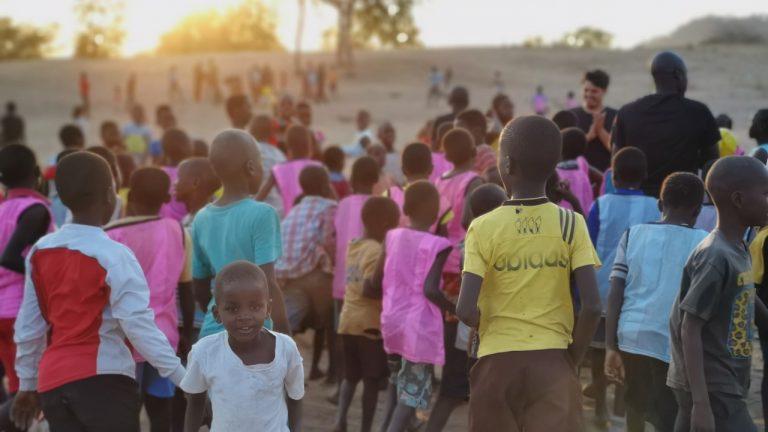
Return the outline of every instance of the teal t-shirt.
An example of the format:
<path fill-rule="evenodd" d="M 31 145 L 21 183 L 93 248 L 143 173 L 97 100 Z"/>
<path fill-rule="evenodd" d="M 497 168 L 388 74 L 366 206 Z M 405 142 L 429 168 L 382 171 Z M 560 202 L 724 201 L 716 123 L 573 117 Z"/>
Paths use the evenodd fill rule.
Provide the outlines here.
<path fill-rule="evenodd" d="M 282 244 L 279 218 L 275 209 L 267 204 L 248 198 L 222 207 L 210 204 L 197 213 L 192 225 L 193 261 L 192 272 L 195 279 L 213 278 L 225 266 L 237 260 L 245 260 L 260 266 L 274 262 L 282 255 Z M 201 338 L 224 330 L 223 326 L 215 321 L 212 314 L 213 298 L 208 306 L 200 334 Z M 264 325 L 271 328 L 271 322 Z"/>

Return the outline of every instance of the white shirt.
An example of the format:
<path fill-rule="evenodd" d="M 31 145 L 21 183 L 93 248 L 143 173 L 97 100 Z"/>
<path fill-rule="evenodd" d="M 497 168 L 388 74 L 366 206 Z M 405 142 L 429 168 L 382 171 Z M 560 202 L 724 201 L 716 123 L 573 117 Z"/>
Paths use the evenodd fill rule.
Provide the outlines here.
<path fill-rule="evenodd" d="M 213 418 L 211 432 L 230 432 L 258 430 L 268 432 L 289 432 L 288 423 L 288 412 L 285 400 L 285 395 L 296 401 L 304 397 L 304 378 L 303 361 L 296 345 L 292 338 L 286 335 L 265 330 L 276 338 L 274 360 L 267 364 L 245 365 L 229 346 L 227 331 L 201 338 L 193 347 L 189 355 L 187 373 L 179 386 L 186 392 L 194 394 L 207 391 L 213 407 Z"/>

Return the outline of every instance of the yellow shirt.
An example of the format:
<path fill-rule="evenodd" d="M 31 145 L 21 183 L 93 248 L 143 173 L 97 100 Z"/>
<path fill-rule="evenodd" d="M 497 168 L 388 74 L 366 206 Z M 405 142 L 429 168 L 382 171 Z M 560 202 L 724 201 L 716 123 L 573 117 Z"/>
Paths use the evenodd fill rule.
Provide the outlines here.
<path fill-rule="evenodd" d="M 755 283 L 761 285 L 763 284 L 765 276 L 765 268 L 764 251 L 766 239 L 768 239 L 768 227 L 763 227 L 758 232 L 750 244 L 749 248 L 752 261 L 752 269 Z"/>
<path fill-rule="evenodd" d="M 566 349 L 571 342 L 574 319 L 570 282 L 572 270 L 585 266 L 599 265 L 599 260 L 590 240 L 585 221 L 581 215 L 541 200 L 536 203 L 532 201 L 509 201 L 499 208 L 473 221 L 466 235 L 464 271 L 484 278 L 478 302 L 481 317 L 479 329 L 480 344 L 478 353 L 479 357 L 501 352 L 549 349 Z"/>
<path fill-rule="evenodd" d="M 365 336 L 374 339 L 381 339 L 380 329 L 381 300 L 367 298 L 363 296 L 363 287 L 365 279 L 372 277 L 383 248 L 381 244 L 371 239 L 356 239 L 349 242 L 346 261 L 346 281 L 344 302 L 339 319 L 338 334 Z"/>

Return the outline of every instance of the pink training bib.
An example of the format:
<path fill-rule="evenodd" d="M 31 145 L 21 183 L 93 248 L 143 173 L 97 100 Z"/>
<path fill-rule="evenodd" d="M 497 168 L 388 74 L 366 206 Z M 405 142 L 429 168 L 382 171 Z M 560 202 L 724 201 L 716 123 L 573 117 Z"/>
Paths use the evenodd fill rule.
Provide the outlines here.
<path fill-rule="evenodd" d="M 174 186 L 178 179 L 178 167 L 163 166 L 162 169 L 169 177 L 171 181 L 170 191 L 169 192 L 171 196 L 171 201 L 162 206 L 160 212 L 160 216 L 174 219 L 180 221 L 187 215 L 188 211 L 185 204 L 176 199 L 175 190 L 175 186 Z"/>
<path fill-rule="evenodd" d="M 336 247 L 333 286 L 333 298 L 339 300 L 343 300 L 345 292 L 346 280 L 346 258 L 349 242 L 354 239 L 362 236 L 364 228 L 361 217 L 362 208 L 371 195 L 353 194 L 341 200 L 338 205 L 335 218 L 336 240 Z"/>
<path fill-rule="evenodd" d="M 299 176 L 302 170 L 309 166 L 322 166 L 319 162 L 309 159 L 297 159 L 277 164 L 272 168 L 272 172 L 276 185 L 279 190 L 283 201 L 284 215 L 287 215 L 292 208 L 296 199 L 303 193 L 299 181 Z"/>
<path fill-rule="evenodd" d="M 8 199 L 0 203 L 0 254 L 5 249 L 17 227 L 18 221 L 22 214 L 33 205 L 42 204 L 50 211 L 49 202 L 34 191 L 10 190 Z M 0 266 L 0 319 L 16 319 L 23 297 L 24 275 Z M 52 214 L 47 233 L 53 232 L 55 228 Z M 26 256 L 29 248 L 22 253 Z"/>
<path fill-rule="evenodd" d="M 440 365 L 444 364 L 443 318 L 441 311 L 423 295 L 424 284 L 438 254 L 452 246 L 448 240 L 428 233 L 407 228 L 397 228 L 388 232 L 386 239 L 386 260 L 384 270 L 381 327 L 385 351 L 390 354 L 397 354 L 412 362 Z"/>
<path fill-rule="evenodd" d="M 588 175 L 581 169 L 565 169 L 557 168 L 557 173 L 561 181 L 568 181 L 570 189 L 579 202 L 584 212 L 588 212 L 591 207 L 594 200 L 593 191 Z M 562 201 L 559 205 L 565 208 L 572 209 L 569 203 Z"/>
<path fill-rule="evenodd" d="M 447 178 L 441 178 L 436 182 L 436 186 L 441 196 L 447 199 L 450 204 L 454 214 L 453 219 L 447 224 L 448 238 L 454 248 L 445 265 L 444 273 L 460 274 L 461 253 L 456 246 L 463 240 L 466 235 L 466 231 L 462 225 L 461 221 L 466 199 L 466 192 L 469 185 L 473 180 L 479 177 L 476 172 L 470 171 Z"/>
<path fill-rule="evenodd" d="M 397 186 L 393 186 L 388 191 L 388 197 L 396 203 L 400 209 L 401 214 L 399 226 L 402 227 L 410 227 L 410 222 L 408 216 L 406 216 L 404 212 L 405 190 Z M 430 231 L 431 233 L 436 234 L 441 221 L 451 210 L 451 206 L 448 200 L 444 197 L 440 195 L 440 206 L 437 221 L 431 226 Z"/>
<path fill-rule="evenodd" d="M 447 160 L 444 153 L 440 152 L 433 152 L 432 155 L 433 170 L 430 176 L 430 181 L 435 183 L 446 173 L 453 169 L 453 164 Z"/>
<path fill-rule="evenodd" d="M 176 301 L 176 291 L 186 260 L 184 230 L 179 222 L 169 218 L 154 218 L 135 222 L 126 219 L 124 223 L 120 221 L 106 227 L 106 233 L 111 239 L 127 246 L 135 255 L 146 277 L 150 293 L 150 307 L 155 315 L 155 323 L 167 338 L 174 350 L 178 347 L 179 337 L 178 327 L 179 323 Z M 145 361 L 138 353 L 134 352 L 134 361 Z"/>

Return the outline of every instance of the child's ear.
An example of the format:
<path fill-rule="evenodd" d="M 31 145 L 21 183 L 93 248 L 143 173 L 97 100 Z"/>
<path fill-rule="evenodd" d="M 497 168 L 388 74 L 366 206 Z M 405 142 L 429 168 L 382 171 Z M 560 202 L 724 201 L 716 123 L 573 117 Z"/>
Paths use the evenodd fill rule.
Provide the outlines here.
<path fill-rule="evenodd" d="M 663 200 L 659 199 L 657 200 L 657 204 L 659 212 L 663 214 L 664 210 Z"/>

